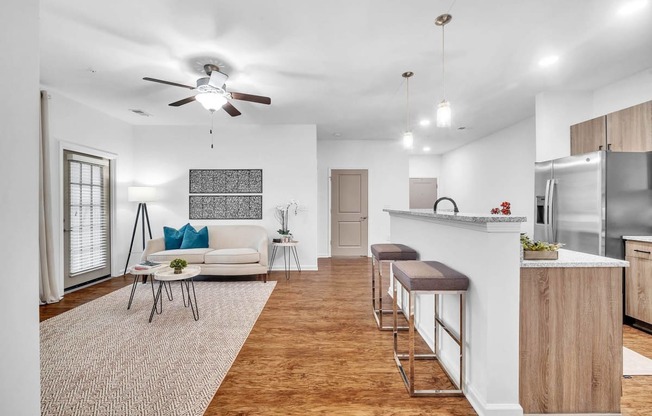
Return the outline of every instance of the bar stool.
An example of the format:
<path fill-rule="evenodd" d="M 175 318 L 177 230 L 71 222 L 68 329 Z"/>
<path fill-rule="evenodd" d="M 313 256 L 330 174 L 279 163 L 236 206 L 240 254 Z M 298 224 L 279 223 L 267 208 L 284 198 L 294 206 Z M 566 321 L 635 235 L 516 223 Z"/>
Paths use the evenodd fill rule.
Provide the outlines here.
<path fill-rule="evenodd" d="M 403 261 L 393 263 L 393 317 L 394 359 L 410 396 L 464 396 L 463 388 L 464 376 L 464 338 L 465 296 L 469 283 L 469 278 L 455 270 L 439 262 L 433 261 Z M 460 349 L 459 359 L 460 363 L 459 384 L 457 384 L 445 367 L 441 366 L 457 389 L 450 390 L 415 390 L 414 383 L 414 365 L 415 359 L 421 359 L 440 360 L 438 353 L 438 332 L 440 326 L 458 345 Z M 434 354 L 415 354 L 415 297 L 417 293 L 435 294 L 435 345 Z M 458 336 L 440 319 L 438 308 L 438 302 L 440 294 L 460 294 L 460 329 Z M 409 294 L 408 309 L 409 341 L 408 354 L 399 354 L 398 349 L 398 320 L 397 287 L 399 283 Z M 400 359 L 408 360 L 409 372 L 407 375 Z"/>
<path fill-rule="evenodd" d="M 382 262 L 392 262 L 402 260 L 418 260 L 418 253 L 414 249 L 402 244 L 371 244 L 372 260 L 372 267 L 371 286 L 372 292 L 372 306 L 377 326 L 379 330 L 393 330 L 393 326 L 389 325 L 383 325 L 383 314 L 388 314 L 392 313 L 392 309 L 383 309 L 382 302 L 383 295 L 382 282 Z M 378 264 L 378 291 L 376 294 L 376 280 L 375 265 Z M 407 327 L 401 327 L 398 329 L 407 329 Z"/>

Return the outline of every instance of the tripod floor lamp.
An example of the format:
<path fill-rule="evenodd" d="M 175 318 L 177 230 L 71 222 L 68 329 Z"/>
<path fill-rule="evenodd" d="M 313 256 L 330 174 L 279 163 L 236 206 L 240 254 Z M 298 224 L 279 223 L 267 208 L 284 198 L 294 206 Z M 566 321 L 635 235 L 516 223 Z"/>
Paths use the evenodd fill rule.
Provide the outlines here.
<path fill-rule="evenodd" d="M 151 228 L 146 203 L 156 199 L 156 188 L 152 187 L 147 187 L 133 186 L 128 188 L 128 202 L 139 202 L 130 245 L 129 252 L 125 266 L 124 273 L 127 273 L 130 258 L 133 247 L 136 231 L 138 227 L 139 217 L 141 221 L 142 235 L 142 247 L 144 252 L 146 242 L 145 225 L 147 225 L 147 230 L 149 234 L 149 239 L 152 239 Z"/>

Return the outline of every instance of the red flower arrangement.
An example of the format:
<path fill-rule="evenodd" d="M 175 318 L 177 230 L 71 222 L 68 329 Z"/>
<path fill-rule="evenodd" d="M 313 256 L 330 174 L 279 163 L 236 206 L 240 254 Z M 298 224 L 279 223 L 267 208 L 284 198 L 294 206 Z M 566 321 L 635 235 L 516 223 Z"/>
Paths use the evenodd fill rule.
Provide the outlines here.
<path fill-rule="evenodd" d="M 507 201 L 505 201 L 500 204 L 500 208 L 495 208 L 491 209 L 491 214 L 511 215 L 511 204 Z"/>

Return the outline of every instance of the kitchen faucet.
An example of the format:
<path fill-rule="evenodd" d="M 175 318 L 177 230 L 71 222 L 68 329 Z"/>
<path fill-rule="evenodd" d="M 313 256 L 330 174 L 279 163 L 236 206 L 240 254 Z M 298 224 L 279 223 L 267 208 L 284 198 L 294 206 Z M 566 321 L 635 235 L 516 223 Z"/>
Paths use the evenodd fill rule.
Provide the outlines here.
<path fill-rule="evenodd" d="M 437 207 L 440 202 L 444 200 L 448 200 L 449 201 L 453 204 L 454 208 L 454 213 L 459 213 L 459 209 L 458 209 L 457 205 L 453 199 L 448 197 L 441 197 L 435 201 L 433 208 L 433 210 L 436 214 L 437 210 Z"/>

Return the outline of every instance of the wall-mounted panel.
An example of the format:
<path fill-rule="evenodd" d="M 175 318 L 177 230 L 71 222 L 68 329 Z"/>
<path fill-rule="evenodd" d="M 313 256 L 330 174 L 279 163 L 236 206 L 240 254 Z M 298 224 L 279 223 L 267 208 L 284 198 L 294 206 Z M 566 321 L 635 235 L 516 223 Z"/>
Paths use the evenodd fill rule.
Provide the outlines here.
<path fill-rule="evenodd" d="M 190 169 L 189 180 L 190 187 L 189 192 L 192 194 L 225 194 L 248 193 L 262 193 L 262 183 L 263 173 L 262 169 Z"/>
<path fill-rule="evenodd" d="M 242 219 L 262 219 L 262 195 L 226 195 L 204 196 L 191 195 L 189 198 L 189 217 L 191 220 L 196 219 L 219 219 L 223 220 Z"/>

